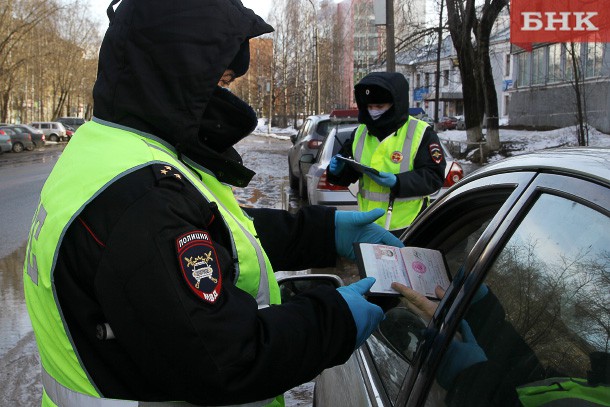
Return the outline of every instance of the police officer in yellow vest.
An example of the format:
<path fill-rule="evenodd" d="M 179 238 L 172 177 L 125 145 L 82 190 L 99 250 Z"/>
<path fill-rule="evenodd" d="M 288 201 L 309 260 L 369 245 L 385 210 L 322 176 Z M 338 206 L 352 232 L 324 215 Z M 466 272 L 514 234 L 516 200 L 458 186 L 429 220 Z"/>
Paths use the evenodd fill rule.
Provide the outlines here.
<path fill-rule="evenodd" d="M 354 159 L 360 163 L 377 170 L 378 174 L 366 171 L 362 173 L 355 170 L 337 157 L 332 158 L 327 172 L 329 182 L 340 185 L 348 185 L 359 180 L 358 204 L 361 211 L 367 211 L 376 208 L 382 208 L 387 214 L 376 221 L 381 225 L 385 226 L 398 236 L 427 205 L 429 195 L 442 187 L 444 181 L 445 161 L 438 136 L 428 124 L 409 116 L 408 82 L 402 74 L 385 72 L 373 72 L 364 77 L 355 87 L 355 97 L 359 112 L 359 120 L 361 124 L 341 150 L 339 155 Z"/>
<path fill-rule="evenodd" d="M 402 245 L 398 239 L 373 222 L 383 211 L 345 212 L 319 207 L 305 208 L 295 215 L 272 209 L 241 209 L 233 195 L 232 186 L 246 186 L 255 173 L 243 166 L 233 145 L 254 130 L 257 118 L 252 108 L 221 86 L 246 73 L 249 63 L 249 39 L 271 31 L 271 27 L 237 0 L 122 0 L 114 0 L 108 9 L 110 23 L 101 47 L 97 80 L 94 89 L 94 118 L 78 129 L 45 184 L 32 226 L 24 267 L 24 291 L 41 358 L 43 391 L 42 406 L 127 406 L 212 405 L 282 406 L 282 392 L 312 379 L 324 369 L 345 362 L 356 347 L 363 343 L 384 316 L 382 310 L 362 297 L 372 284 L 371 278 L 342 288 L 322 287 L 295 297 L 290 303 L 280 305 L 280 291 L 272 270 L 296 270 L 334 265 L 337 254 L 353 258 L 353 243 L 358 241 Z"/>

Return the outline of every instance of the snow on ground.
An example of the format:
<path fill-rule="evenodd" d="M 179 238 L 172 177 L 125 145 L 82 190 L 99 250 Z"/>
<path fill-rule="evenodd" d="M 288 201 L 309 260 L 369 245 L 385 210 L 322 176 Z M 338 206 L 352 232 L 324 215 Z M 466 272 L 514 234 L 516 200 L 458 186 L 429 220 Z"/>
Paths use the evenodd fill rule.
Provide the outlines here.
<path fill-rule="evenodd" d="M 559 147 L 577 146 L 577 130 L 576 126 L 563 128 L 549 131 L 500 129 L 500 140 L 502 144 L 507 145 L 511 155 L 515 155 L 540 150 Z M 291 135 L 296 134 L 298 131 L 291 127 L 283 129 L 273 127 L 269 130 L 265 119 L 259 119 L 258 125 L 253 134 L 261 136 L 267 136 L 280 139 L 289 139 Z M 589 146 L 602 147 L 610 148 L 610 135 L 602 133 L 593 128 L 589 128 Z M 438 131 L 439 137 L 443 140 L 463 143 L 467 142 L 466 131 L 462 130 Z M 495 161 L 505 157 L 497 154 L 488 161 Z"/>
<path fill-rule="evenodd" d="M 260 136 L 266 136 L 279 139 L 286 140 L 290 139 L 290 136 L 297 133 L 297 130 L 291 127 L 282 129 L 280 128 L 273 127 L 269 129 L 266 123 L 267 119 L 258 119 L 258 123 L 255 129 L 252 134 Z"/>
<path fill-rule="evenodd" d="M 559 129 L 546 131 L 528 130 L 520 130 L 500 129 L 500 142 L 504 145 L 509 145 L 508 149 L 511 155 L 516 155 L 529 152 L 559 147 L 570 147 L 578 145 L 577 138 L 577 127 L 573 126 Z M 610 148 L 610 135 L 602 133 L 593 128 L 589 128 L 589 146 Z M 466 131 L 462 130 L 447 130 L 438 133 L 441 140 L 446 140 L 456 142 L 467 142 Z M 497 154 L 488 161 L 496 161 L 505 157 Z"/>

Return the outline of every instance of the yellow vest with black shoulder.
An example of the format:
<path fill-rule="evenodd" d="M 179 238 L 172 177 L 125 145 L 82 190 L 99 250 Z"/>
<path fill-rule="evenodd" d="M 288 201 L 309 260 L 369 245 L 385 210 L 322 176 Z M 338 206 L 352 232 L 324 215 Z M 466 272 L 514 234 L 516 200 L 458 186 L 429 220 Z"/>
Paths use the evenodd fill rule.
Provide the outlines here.
<path fill-rule="evenodd" d="M 426 122 L 409 117 L 408 121 L 393 134 L 380 141 L 377 137 L 369 134 L 365 125 L 361 125 L 357 128 L 352 147 L 353 156 L 356 161 L 382 172 L 397 174 L 413 170 L 415 158 L 425 131 L 428 126 Z M 365 174 L 360 179 L 358 197 L 359 211 L 369 211 L 376 208 L 382 208 L 387 214 L 390 198 L 390 188 L 378 184 Z M 395 230 L 405 228 L 411 224 L 422 208 L 427 197 L 417 196 L 418 197 L 395 198 L 389 230 Z M 381 227 L 385 225 L 385 215 L 376 221 Z"/>
<path fill-rule="evenodd" d="M 27 306 L 34 330 L 41 359 L 43 388 L 43 406 L 79 407 L 86 406 L 130 407 L 141 405 L 138 401 L 104 399 L 83 366 L 69 333 L 56 297 L 53 274 L 60 245 L 68 227 L 90 202 L 116 180 L 143 167 L 156 163 L 166 164 L 177 170 L 198 189 L 207 201 L 216 203 L 231 234 L 234 252 L 238 259 L 236 286 L 254 296 L 260 308 L 280 302 L 279 288 L 269 261 L 258 239 L 252 220 L 244 213 L 235 199 L 231 187 L 220 182 L 203 168 L 189 162 L 189 167 L 180 162 L 170 146 L 153 136 L 114 127 L 109 123 L 95 119 L 81 126 L 62 154 L 41 191 L 41 199 L 31 227 L 24 267 L 24 288 Z M 283 396 L 277 398 L 248 404 L 246 406 L 283 406 Z M 153 406 L 176 406 L 171 402 L 145 404 Z"/>

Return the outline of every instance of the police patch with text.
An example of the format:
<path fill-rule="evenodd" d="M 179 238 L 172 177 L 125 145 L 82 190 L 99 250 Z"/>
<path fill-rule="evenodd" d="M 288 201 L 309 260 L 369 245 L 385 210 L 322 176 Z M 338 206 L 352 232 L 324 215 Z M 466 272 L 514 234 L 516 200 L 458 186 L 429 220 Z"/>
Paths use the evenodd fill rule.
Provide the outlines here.
<path fill-rule="evenodd" d="M 199 230 L 195 230 L 185 234 L 176 239 L 176 247 L 179 261 L 184 279 L 189 287 L 198 297 L 211 304 L 215 303 L 219 297 L 222 285 L 222 277 L 217 255 L 208 232 Z"/>
<path fill-rule="evenodd" d="M 436 143 L 433 143 L 429 145 L 429 150 L 431 158 L 432 159 L 434 163 L 438 164 L 442 161 L 443 157 L 443 155 L 442 150 L 440 145 Z"/>

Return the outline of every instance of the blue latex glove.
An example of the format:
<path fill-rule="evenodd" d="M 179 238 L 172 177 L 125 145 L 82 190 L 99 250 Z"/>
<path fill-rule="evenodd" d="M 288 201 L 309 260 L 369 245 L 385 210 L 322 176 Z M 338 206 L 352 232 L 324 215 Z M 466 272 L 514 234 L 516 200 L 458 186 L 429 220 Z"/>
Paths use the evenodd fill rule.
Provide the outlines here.
<path fill-rule="evenodd" d="M 388 187 L 390 188 L 397 184 L 397 178 L 394 174 L 387 172 L 379 172 L 379 175 L 374 174 L 369 172 L 367 172 L 367 174 L 373 181 L 382 186 Z"/>
<path fill-rule="evenodd" d="M 402 241 L 379 225 L 373 222 L 379 218 L 386 212 L 379 207 L 368 212 L 348 211 L 335 211 L 335 242 L 337 254 L 355 261 L 355 256 L 353 243 L 379 243 L 399 247 L 404 247 Z"/>
<path fill-rule="evenodd" d="M 340 160 L 336 158 L 337 156 L 342 157 L 340 156 L 342 155 L 338 154 L 331 158 L 328 168 L 331 173 L 337 176 L 341 173 L 345 165 L 345 162 Z"/>
<path fill-rule="evenodd" d="M 437 377 L 438 382 L 443 388 L 448 389 L 460 372 L 478 363 L 488 361 L 484 351 L 478 344 L 467 322 L 463 319 L 460 324 L 460 330 L 462 335 L 463 341 L 453 339 L 447 351 L 442 360 L 438 370 Z"/>
<path fill-rule="evenodd" d="M 339 293 L 347 303 L 352 314 L 357 330 L 356 344 L 355 349 L 361 346 L 377 327 L 384 318 L 383 310 L 378 306 L 367 301 L 363 296 L 372 286 L 376 280 L 370 276 L 348 286 L 336 288 Z"/>

